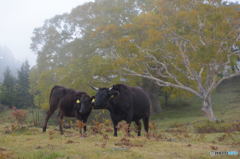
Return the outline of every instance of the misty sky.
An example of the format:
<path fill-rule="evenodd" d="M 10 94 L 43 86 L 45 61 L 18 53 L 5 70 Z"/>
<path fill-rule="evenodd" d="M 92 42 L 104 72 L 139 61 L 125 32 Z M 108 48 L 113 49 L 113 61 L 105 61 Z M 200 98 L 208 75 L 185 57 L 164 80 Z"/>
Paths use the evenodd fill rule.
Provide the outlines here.
<path fill-rule="evenodd" d="M 30 47 L 32 32 L 35 27 L 39 27 L 43 25 L 45 19 L 48 19 L 52 17 L 57 14 L 60 14 L 71 11 L 71 9 L 83 3 L 91 1 L 92 0 L 0 0 L 0 46 L 6 46 L 12 51 L 14 55 L 19 61 L 25 61 L 27 58 L 32 66 L 35 62 L 36 56 L 32 52 L 29 47 Z"/>
<path fill-rule="evenodd" d="M 0 21 L 1 19 L 0 28 L 0 46 L 7 46 L 14 54 L 16 58 L 20 61 L 29 60 L 31 65 L 35 64 L 36 56 L 32 52 L 29 47 L 30 47 L 32 33 L 34 28 L 39 27 L 43 25 L 45 19 L 48 19 L 52 17 L 57 14 L 61 14 L 66 12 L 70 12 L 72 8 L 84 3 L 92 0 L 0 0 Z M 231 1 L 237 1 L 233 0 Z"/>

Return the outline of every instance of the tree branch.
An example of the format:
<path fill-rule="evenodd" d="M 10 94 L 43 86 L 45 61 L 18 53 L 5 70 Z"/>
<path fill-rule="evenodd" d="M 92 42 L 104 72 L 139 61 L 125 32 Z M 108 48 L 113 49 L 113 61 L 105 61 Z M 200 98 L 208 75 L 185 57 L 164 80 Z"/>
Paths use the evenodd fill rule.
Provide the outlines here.
<path fill-rule="evenodd" d="M 201 98 L 202 98 L 201 94 L 193 89 L 184 85 L 172 83 L 173 82 L 168 82 L 160 79 L 148 74 L 141 74 L 127 68 L 123 68 L 124 71 L 129 72 L 129 73 L 125 75 L 136 76 L 148 79 L 153 80 L 160 86 L 168 86 L 172 87 L 179 88 L 186 90 L 192 93 Z"/>

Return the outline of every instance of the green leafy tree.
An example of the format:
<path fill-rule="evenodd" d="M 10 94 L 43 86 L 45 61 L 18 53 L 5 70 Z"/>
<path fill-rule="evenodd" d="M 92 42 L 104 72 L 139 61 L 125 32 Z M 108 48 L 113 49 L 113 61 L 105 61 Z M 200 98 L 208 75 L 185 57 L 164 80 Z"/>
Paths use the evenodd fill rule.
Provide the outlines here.
<path fill-rule="evenodd" d="M 240 13 L 237 5 L 227 5 L 221 0 L 186 0 L 182 1 L 174 0 L 169 1 L 165 0 L 153 1 L 154 7 L 151 11 L 143 13 L 136 18 L 134 23 L 127 27 L 125 36 L 119 41 L 117 46 L 122 50 L 128 46 L 137 49 L 130 58 L 128 52 L 119 52 L 124 69 L 129 75 L 141 77 L 155 81 L 158 86 L 163 87 L 173 87 L 187 91 L 199 97 L 202 101 L 202 106 L 201 110 L 205 113 L 209 120 L 216 120 L 213 110 L 211 96 L 214 90 L 223 80 L 240 75 L 239 71 L 232 69 L 236 64 L 239 55 L 239 51 L 233 51 L 233 47 L 239 46 L 240 38 L 239 25 Z M 127 59 L 123 60 L 125 56 Z"/>
<path fill-rule="evenodd" d="M 34 34 L 31 46 L 32 50 L 36 52 L 38 56 L 37 65 L 31 75 L 31 92 L 38 92 L 34 100 L 35 102 L 40 100 L 42 102 L 41 107 L 47 107 L 49 93 L 52 86 L 58 84 L 77 89 L 93 92 L 87 85 L 90 81 L 91 82 L 97 85 L 103 85 L 107 86 L 118 81 L 133 83 L 139 79 L 133 77 L 128 79 L 120 73 L 120 69 L 112 62 L 115 56 L 116 49 L 111 46 L 111 40 L 115 37 L 110 37 L 106 31 L 111 31 L 116 37 L 121 35 L 121 30 L 118 30 L 121 25 L 128 23 L 138 14 L 138 3 L 141 1 L 97 0 L 74 8 L 70 14 L 65 14 L 53 17 L 52 19 L 47 20 L 43 26 L 34 30 Z"/>
<path fill-rule="evenodd" d="M 16 95 L 17 101 L 16 106 L 19 107 L 28 107 L 33 106 L 33 98 L 29 91 L 30 87 L 29 76 L 30 71 L 30 67 L 27 61 L 23 63 L 19 71 L 18 70 L 18 75 L 16 91 Z"/>
<path fill-rule="evenodd" d="M 91 82 L 99 86 L 107 86 L 117 82 L 142 85 L 151 89 L 155 82 L 161 90 L 168 90 L 161 87 L 174 87 L 174 93 L 176 89 L 191 93 L 201 98 L 203 102 L 202 110 L 204 111 L 210 120 L 216 120 L 212 107 L 211 96 L 214 89 L 225 79 L 235 76 L 239 74 L 235 68 L 238 55 L 237 51 L 231 49 L 239 45 L 239 11 L 237 5 L 228 5 L 221 0 L 173 0 L 169 1 L 165 0 L 97 0 L 74 8 L 70 14 L 59 15 L 47 20 L 43 26 L 35 29 L 31 47 L 34 52 L 38 55 L 37 65 L 31 73 L 31 91 L 36 93 L 35 101 L 42 101 L 42 107 L 47 107 L 49 93 L 52 86 L 58 84 L 73 88 L 93 92 L 88 88 L 87 83 Z M 147 79 L 152 80 L 152 84 L 146 84 Z"/>
<path fill-rule="evenodd" d="M 16 81 L 15 77 L 11 75 L 11 72 L 9 68 L 8 67 L 4 73 L 3 82 L 1 86 L 1 92 L 0 90 L 1 94 L 0 99 L 2 104 L 10 106 L 14 106 L 16 103 Z"/>

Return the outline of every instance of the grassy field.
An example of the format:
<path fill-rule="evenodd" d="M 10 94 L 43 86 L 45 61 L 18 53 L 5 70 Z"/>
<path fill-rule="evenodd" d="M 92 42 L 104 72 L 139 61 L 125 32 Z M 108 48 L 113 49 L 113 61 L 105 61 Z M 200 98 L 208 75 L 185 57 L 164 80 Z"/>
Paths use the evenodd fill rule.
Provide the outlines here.
<path fill-rule="evenodd" d="M 118 137 L 113 137 L 110 121 L 107 121 L 101 124 L 97 123 L 89 125 L 87 136 L 81 136 L 76 128 L 65 129 L 65 135 L 60 135 L 57 125 L 50 125 L 46 133 L 42 133 L 40 128 L 31 126 L 31 124 L 26 124 L 20 125 L 13 122 L 9 113 L 3 112 L 0 115 L 0 159 L 10 158 L 25 159 L 114 159 L 185 159 L 236 158 L 240 158 L 240 155 L 236 156 L 211 156 L 210 151 L 240 151 L 240 89 L 239 80 L 231 80 L 218 88 L 213 96 L 215 115 L 222 121 L 217 123 L 209 123 L 202 115 L 200 108 L 201 104 L 199 100 L 194 98 L 188 100 L 186 106 L 177 106 L 168 108 L 159 114 L 152 116 L 150 127 L 151 129 L 148 136 L 142 131 L 143 137 L 137 137 L 133 130 L 130 137 L 125 135 L 124 124 L 120 125 L 120 133 Z"/>

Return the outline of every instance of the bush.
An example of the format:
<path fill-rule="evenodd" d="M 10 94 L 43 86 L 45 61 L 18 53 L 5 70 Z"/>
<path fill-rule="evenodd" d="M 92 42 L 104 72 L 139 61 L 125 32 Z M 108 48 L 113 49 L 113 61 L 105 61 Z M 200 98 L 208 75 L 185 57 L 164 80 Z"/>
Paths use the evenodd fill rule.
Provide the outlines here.
<path fill-rule="evenodd" d="M 14 107 L 13 106 L 12 111 L 11 113 L 14 118 L 17 122 L 19 124 L 23 124 L 27 117 L 27 111 L 20 109 L 16 109 L 16 107 Z"/>
<path fill-rule="evenodd" d="M 204 122 L 199 122 L 193 125 L 194 130 L 199 133 L 208 133 L 223 132 L 227 132 L 240 131 L 240 122 L 224 123 L 226 122 L 218 122 L 202 121 Z"/>

